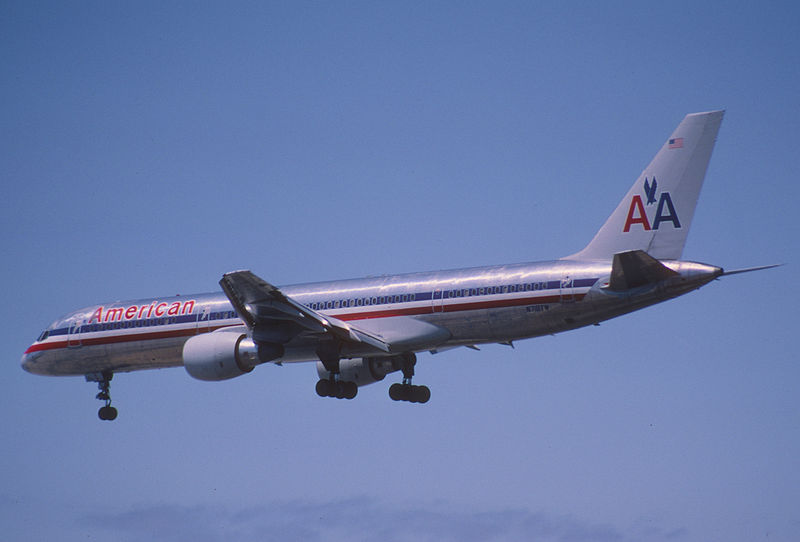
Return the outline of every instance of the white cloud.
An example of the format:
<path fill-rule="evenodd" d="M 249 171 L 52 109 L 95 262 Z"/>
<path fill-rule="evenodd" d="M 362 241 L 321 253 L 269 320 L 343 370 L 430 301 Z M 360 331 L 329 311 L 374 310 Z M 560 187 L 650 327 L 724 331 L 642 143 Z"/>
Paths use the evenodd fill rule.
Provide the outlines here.
<path fill-rule="evenodd" d="M 365 497 L 327 501 L 288 501 L 248 507 L 197 505 L 147 505 L 123 511 L 95 514 L 85 519 L 94 528 L 100 527 L 119 538 L 138 541 L 144 537 L 155 542 L 162 540 L 202 542 L 212 542 L 235 539 L 241 541 L 298 540 L 315 541 L 352 540 L 380 540 L 386 542 L 425 541 L 448 542 L 537 540 L 559 542 L 649 540 L 682 539 L 687 535 L 686 529 L 670 529 L 650 528 L 648 533 L 626 533 L 613 525 L 594 523 L 570 516 L 554 516 L 522 509 L 502 509 L 476 512 L 442 504 L 411 506 L 396 506 Z"/>

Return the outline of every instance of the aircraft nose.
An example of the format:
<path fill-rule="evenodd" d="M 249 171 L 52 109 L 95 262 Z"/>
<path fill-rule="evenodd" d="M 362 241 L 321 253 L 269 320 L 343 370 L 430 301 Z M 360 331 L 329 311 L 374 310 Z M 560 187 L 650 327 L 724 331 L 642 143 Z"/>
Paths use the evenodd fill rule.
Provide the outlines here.
<path fill-rule="evenodd" d="M 22 355 L 21 360 L 21 366 L 25 371 L 30 372 L 32 361 L 27 353 Z"/>
<path fill-rule="evenodd" d="M 36 368 L 36 361 L 39 357 L 39 353 L 27 351 L 21 356 L 21 367 L 26 371 L 30 373 L 37 373 Z"/>

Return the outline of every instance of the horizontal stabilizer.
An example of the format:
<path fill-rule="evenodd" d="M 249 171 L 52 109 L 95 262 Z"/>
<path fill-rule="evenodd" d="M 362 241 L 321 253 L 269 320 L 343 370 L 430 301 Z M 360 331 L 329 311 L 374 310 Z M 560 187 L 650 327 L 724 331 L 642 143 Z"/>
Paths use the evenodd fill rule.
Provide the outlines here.
<path fill-rule="evenodd" d="M 635 250 L 614 254 L 613 259 L 611 276 L 609 287 L 612 291 L 622 291 L 658 282 L 677 275 L 677 272 L 669 268 L 642 250 Z"/>

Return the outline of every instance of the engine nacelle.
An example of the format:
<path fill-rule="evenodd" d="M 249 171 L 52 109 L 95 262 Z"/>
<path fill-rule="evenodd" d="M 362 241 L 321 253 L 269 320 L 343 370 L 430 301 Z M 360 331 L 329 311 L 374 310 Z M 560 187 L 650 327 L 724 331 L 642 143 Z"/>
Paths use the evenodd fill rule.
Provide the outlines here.
<path fill-rule="evenodd" d="M 359 386 L 363 386 L 383 380 L 386 375 L 399 370 L 401 357 L 399 356 L 392 356 L 388 357 L 377 357 L 348 359 L 340 361 L 340 380 L 350 382 L 354 382 Z M 330 378 L 330 374 L 325 368 L 322 362 L 317 362 L 317 370 L 320 379 L 326 379 Z"/>
<path fill-rule="evenodd" d="M 183 350 L 183 361 L 186 371 L 194 378 L 206 381 L 219 381 L 233 378 L 250 372 L 259 363 L 258 348 L 246 335 L 232 332 L 212 332 L 190 338 L 185 344 Z"/>

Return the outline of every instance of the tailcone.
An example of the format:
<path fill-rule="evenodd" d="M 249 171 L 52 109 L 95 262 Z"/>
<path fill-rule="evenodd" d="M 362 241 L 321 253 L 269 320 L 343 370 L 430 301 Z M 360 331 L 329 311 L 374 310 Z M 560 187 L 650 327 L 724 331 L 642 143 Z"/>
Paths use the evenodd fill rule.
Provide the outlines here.
<path fill-rule="evenodd" d="M 662 262 L 680 275 L 675 279 L 686 289 L 691 289 L 698 288 L 716 279 L 724 274 L 723 268 L 716 266 L 694 262 L 679 261 L 675 262 Z"/>

